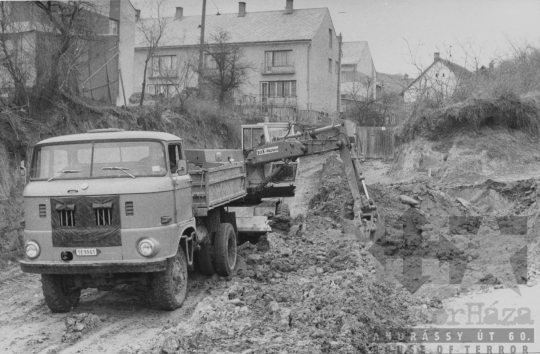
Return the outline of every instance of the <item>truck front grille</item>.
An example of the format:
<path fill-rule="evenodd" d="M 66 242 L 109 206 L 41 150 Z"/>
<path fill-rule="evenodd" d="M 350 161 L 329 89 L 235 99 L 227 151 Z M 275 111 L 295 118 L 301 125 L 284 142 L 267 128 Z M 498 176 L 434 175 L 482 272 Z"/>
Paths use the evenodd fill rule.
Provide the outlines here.
<path fill-rule="evenodd" d="M 90 196 L 56 197 L 51 198 L 51 207 L 55 212 L 52 214 L 51 223 L 53 234 L 53 247 L 109 247 L 122 246 L 120 230 L 121 232 L 120 203 L 119 196 L 106 196 Z"/>
<path fill-rule="evenodd" d="M 100 208 L 96 208 L 95 211 L 96 225 L 99 226 L 107 225 L 111 225 L 111 219 L 112 221 L 111 214 L 111 209 Z"/>
<path fill-rule="evenodd" d="M 112 202 L 109 202 L 105 203 L 93 203 L 92 206 L 93 210 L 94 208 L 95 218 L 95 222 L 97 226 L 100 226 L 111 225 L 112 221 L 112 212 L 113 204 Z"/>
<path fill-rule="evenodd" d="M 74 210 L 58 210 L 60 226 L 67 227 L 71 226 L 75 226 L 75 214 Z"/>

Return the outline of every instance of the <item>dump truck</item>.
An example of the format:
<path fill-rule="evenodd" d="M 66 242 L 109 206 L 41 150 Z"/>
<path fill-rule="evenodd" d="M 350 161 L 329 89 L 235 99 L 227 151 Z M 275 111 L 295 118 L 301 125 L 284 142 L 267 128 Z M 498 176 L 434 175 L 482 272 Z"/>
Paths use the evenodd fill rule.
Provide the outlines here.
<path fill-rule="evenodd" d="M 346 135 L 342 124 L 297 133 L 292 125 L 276 126 L 273 122 L 254 126 L 242 126 L 243 145 L 241 150 L 188 150 L 179 137 L 163 132 L 126 131 L 118 129 L 93 130 L 86 133 L 49 138 L 38 143 L 33 149 L 28 182 L 23 193 L 25 220 L 25 259 L 19 263 L 24 272 L 41 274 L 43 292 L 46 304 L 54 312 L 68 312 L 79 303 L 81 289 L 92 288 L 108 290 L 119 284 L 140 284 L 147 290 L 145 297 L 155 306 L 164 310 L 173 310 L 181 306 L 186 296 L 188 277 L 188 268 L 192 267 L 207 275 L 231 276 L 237 265 L 238 233 L 268 232 L 267 216 L 287 212 L 283 197 L 294 196 L 294 181 L 299 157 L 339 150 L 347 168 L 360 227 L 372 233 L 374 229 L 374 206 L 358 173 L 358 161 L 350 157 L 355 137 Z M 339 139 L 316 139 L 317 134 L 336 130 Z M 256 146 L 252 138 L 261 131 L 254 129 L 263 129 Z"/>

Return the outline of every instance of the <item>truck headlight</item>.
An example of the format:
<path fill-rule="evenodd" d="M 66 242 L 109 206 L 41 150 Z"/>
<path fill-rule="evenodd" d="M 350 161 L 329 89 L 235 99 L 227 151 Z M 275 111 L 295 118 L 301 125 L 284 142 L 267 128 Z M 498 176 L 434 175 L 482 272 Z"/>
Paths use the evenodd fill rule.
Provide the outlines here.
<path fill-rule="evenodd" d="M 138 246 L 138 250 L 141 255 L 145 257 L 150 257 L 154 255 L 157 251 L 157 246 L 155 242 L 153 240 L 149 239 L 144 239 L 139 242 Z"/>
<path fill-rule="evenodd" d="M 34 259 L 38 257 L 40 253 L 40 248 L 38 244 L 36 242 L 32 241 L 28 241 L 25 246 L 25 253 L 28 258 L 33 259 Z"/>

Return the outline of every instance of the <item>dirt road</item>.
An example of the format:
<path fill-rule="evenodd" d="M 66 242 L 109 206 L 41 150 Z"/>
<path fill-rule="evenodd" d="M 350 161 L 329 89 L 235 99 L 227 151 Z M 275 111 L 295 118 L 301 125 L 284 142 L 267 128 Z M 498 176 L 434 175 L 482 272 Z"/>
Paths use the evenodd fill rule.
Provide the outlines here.
<path fill-rule="evenodd" d="M 79 305 L 70 314 L 53 314 L 45 304 L 41 289 L 40 276 L 22 273 L 15 264 L 11 269 L 2 273 L 0 280 L 0 352 L 5 353 L 105 353 L 116 353 L 128 344 L 132 345 L 143 344 L 151 339 L 164 325 L 178 323 L 188 316 L 202 297 L 209 294 L 217 281 L 193 274 L 186 303 L 181 309 L 173 312 L 165 312 L 151 309 L 140 300 L 138 289 L 128 287 L 102 292 L 93 289 L 83 290 Z M 80 328 L 68 330 L 66 324 L 70 319 L 83 319 L 84 328 Z M 94 318 L 88 322 L 87 318 Z"/>

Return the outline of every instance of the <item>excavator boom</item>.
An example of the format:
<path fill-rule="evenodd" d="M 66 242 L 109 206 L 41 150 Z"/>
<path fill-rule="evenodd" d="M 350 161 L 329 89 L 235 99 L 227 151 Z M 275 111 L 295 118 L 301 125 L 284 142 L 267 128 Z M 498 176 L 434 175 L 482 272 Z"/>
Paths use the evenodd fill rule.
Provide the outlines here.
<path fill-rule="evenodd" d="M 355 219 L 362 220 L 371 234 L 375 231 L 375 224 L 376 218 L 375 213 L 376 207 L 373 201 L 369 196 L 363 177 L 360 171 L 360 158 L 355 145 L 355 134 L 347 131 L 345 124 L 338 124 L 287 135 L 275 141 L 260 145 L 249 151 L 245 160 L 247 165 L 258 166 L 281 161 L 282 165 L 260 183 L 254 191 L 260 191 L 276 177 L 290 162 L 303 157 L 335 151 L 339 151 L 340 157 L 344 164 L 347 178 L 354 200 L 354 209 Z M 317 134 L 336 132 L 329 138 L 318 139 Z"/>

